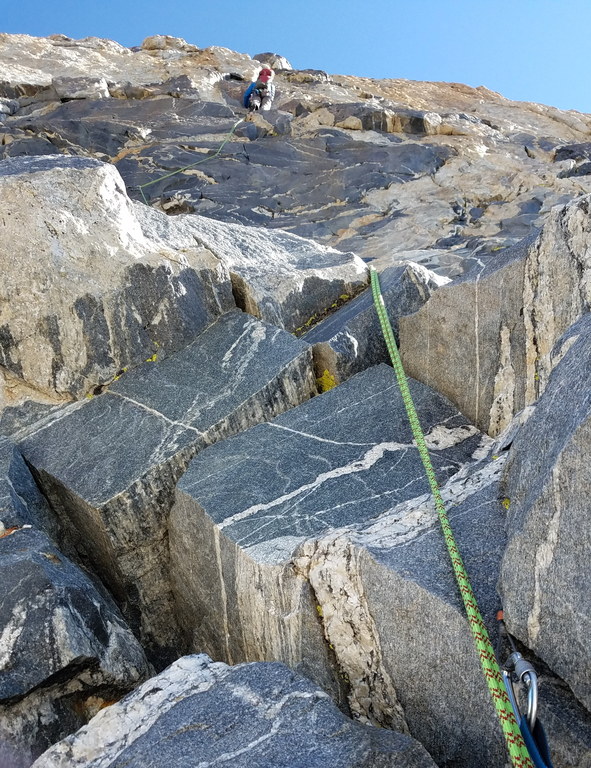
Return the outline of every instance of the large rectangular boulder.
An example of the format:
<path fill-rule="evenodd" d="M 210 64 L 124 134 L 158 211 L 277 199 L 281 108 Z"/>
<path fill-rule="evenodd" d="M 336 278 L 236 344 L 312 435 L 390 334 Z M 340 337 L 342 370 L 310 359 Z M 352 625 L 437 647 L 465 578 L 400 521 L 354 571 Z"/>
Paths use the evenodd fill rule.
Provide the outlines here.
<path fill-rule="evenodd" d="M 302 338 L 313 347 L 316 376 L 323 391 L 344 381 L 351 376 L 373 365 L 390 361 L 370 289 L 362 293 L 308 331 Z M 380 285 L 396 338 L 398 338 L 398 318 L 403 315 L 414 313 L 425 303 L 436 288 L 448 282 L 448 278 L 442 278 L 417 264 L 410 262 L 406 264 L 387 268 L 380 275 Z"/>
<path fill-rule="evenodd" d="M 292 332 L 304 327 L 310 319 L 320 317 L 343 297 L 350 298 L 366 286 L 369 278 L 367 266 L 358 256 L 319 244 L 313 240 L 276 229 L 268 229 L 224 222 L 195 214 L 167 217 L 155 210 L 137 204 L 136 213 L 146 236 L 152 241 L 158 241 L 181 252 L 198 244 L 217 256 L 230 273 L 235 300 L 238 306 L 257 317 Z"/>
<path fill-rule="evenodd" d="M 411 729 L 441 765 L 505 765 L 504 747 L 431 502 L 423 470 L 392 369 L 379 365 L 355 376 L 342 385 L 265 424 L 204 450 L 193 460 L 179 483 L 170 521 L 172 575 L 181 623 L 192 646 L 228 662 L 279 659 L 306 674 L 336 696 L 344 682 L 349 706 L 358 718 L 382 726 Z M 502 462 L 491 462 L 474 475 L 469 470 L 491 443 L 443 398 L 417 382 L 409 382 L 432 455 L 435 471 L 457 518 L 468 555 L 466 559 L 488 618 L 497 610 L 495 584 L 504 543 L 503 512 L 496 487 Z M 470 722 L 463 722 L 466 710 L 474 715 Z"/>
<path fill-rule="evenodd" d="M 191 458 L 208 444 L 270 418 L 310 397 L 316 391 L 311 362 L 311 348 L 291 335 L 237 310 L 223 316 L 193 343 L 173 356 L 149 362 L 122 376 L 101 395 L 65 408 L 58 416 L 23 439 L 21 448 L 44 492 L 65 525 L 74 548 L 85 556 L 108 586 L 154 658 L 166 659 L 177 653 L 178 639 L 168 575 L 168 515 L 176 482 Z"/>
<path fill-rule="evenodd" d="M 222 313 L 235 306 L 228 271 L 210 251 L 194 242 L 180 254 L 162 243 L 153 243 L 143 234 L 121 178 L 113 166 L 89 158 L 55 155 L 9 158 L 0 163 L 0 195 L 5 225 L 0 248 L 0 364 L 9 374 L 48 395 L 64 399 L 79 397 L 112 380 L 124 368 L 138 364 L 155 354 L 170 354 L 191 342 Z M 5 404 L 0 380 L 0 408 Z"/>

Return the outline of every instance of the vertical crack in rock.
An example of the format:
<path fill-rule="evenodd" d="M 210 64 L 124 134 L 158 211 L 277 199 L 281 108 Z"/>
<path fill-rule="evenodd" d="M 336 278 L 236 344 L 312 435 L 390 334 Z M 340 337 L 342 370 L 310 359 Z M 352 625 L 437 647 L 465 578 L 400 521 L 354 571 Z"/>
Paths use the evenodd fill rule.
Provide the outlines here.
<path fill-rule="evenodd" d="M 480 350 L 479 317 L 479 286 L 480 274 L 479 272 L 474 287 L 474 299 L 475 303 L 474 322 L 475 376 L 475 414 L 474 423 L 479 424 L 480 403 Z"/>
<path fill-rule="evenodd" d="M 530 249 L 525 266 L 523 293 L 523 318 L 525 333 L 525 367 L 526 371 L 525 384 L 525 404 L 529 405 L 537 399 L 539 391 L 538 384 L 538 374 L 537 370 L 539 357 L 537 342 L 537 325 L 536 310 L 538 303 L 541 258 L 540 254 L 541 246 L 540 241 L 536 241 Z"/>
<path fill-rule="evenodd" d="M 591 302 L 591 260 L 587 246 L 589 231 L 587 201 L 582 200 L 555 211 L 537 241 L 530 247 L 526 261 L 523 295 L 523 316 L 525 331 L 526 355 L 526 405 L 532 403 L 543 393 L 554 365 L 551 354 L 554 344 L 570 325 L 589 309 Z"/>
<path fill-rule="evenodd" d="M 379 634 L 365 599 L 359 566 L 359 549 L 342 535 L 337 533 L 319 540 L 311 540 L 303 544 L 294 561 L 296 570 L 308 578 L 316 597 L 326 639 L 336 656 L 338 663 L 350 686 L 348 696 L 350 710 L 360 721 L 409 733 L 408 727 L 392 681 L 383 663 Z"/>
<path fill-rule="evenodd" d="M 493 436 L 497 436 L 511 423 L 515 409 L 516 376 L 511 360 L 511 333 L 508 327 L 503 324 L 500 331 L 499 360 L 498 369 L 494 379 L 493 398 L 490 414 L 490 420 L 489 433 Z"/>

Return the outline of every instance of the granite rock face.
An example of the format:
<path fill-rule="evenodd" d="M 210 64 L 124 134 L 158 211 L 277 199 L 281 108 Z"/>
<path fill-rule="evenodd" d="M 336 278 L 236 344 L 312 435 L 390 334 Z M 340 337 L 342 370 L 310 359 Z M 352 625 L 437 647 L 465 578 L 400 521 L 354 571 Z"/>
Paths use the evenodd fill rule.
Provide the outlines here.
<path fill-rule="evenodd" d="M 183 260 L 170 249 L 150 243 L 142 233 L 118 172 L 112 167 L 90 159 L 54 156 L 10 159 L 0 165 L 0 188 L 5 226 L 0 255 L 3 275 L 0 311 L 0 363 L 8 375 L 55 397 L 79 396 L 111 380 L 121 369 L 141 362 L 155 353 L 170 353 L 192 341 L 214 319 L 234 305 L 228 273 L 210 251 L 195 245 L 185 251 Z M 0 406 L 7 395 L 7 383 L 0 394 Z"/>
<path fill-rule="evenodd" d="M 76 765 L 85 768 L 110 768 L 124 764 L 130 768 L 144 766 L 148 760 L 154 767 L 174 765 L 180 768 L 198 765 L 204 768 L 225 763 L 240 768 L 322 768 L 328 765 L 339 768 L 429 768 L 436 765 L 421 746 L 405 735 L 364 726 L 347 719 L 322 691 L 281 664 L 246 664 L 231 668 L 201 655 L 184 657 L 117 704 L 95 717 L 87 727 L 50 749 L 34 763 L 35 768 L 55 768 Z"/>
<path fill-rule="evenodd" d="M 506 495 L 510 500 L 508 523 L 509 540 L 503 563 L 501 586 L 508 624 L 512 632 L 539 656 L 568 683 L 579 700 L 591 711 L 591 659 L 588 643 L 591 609 L 588 561 L 589 537 L 587 500 L 589 493 L 589 430 L 591 422 L 591 394 L 589 388 L 589 372 L 591 364 L 591 316 L 587 314 L 571 328 L 556 350 L 560 358 L 532 415 L 517 435 L 512 446 L 505 476 Z"/>
<path fill-rule="evenodd" d="M 281 55 L 264 53 L 253 58 L 217 47 L 202 49 L 179 38 L 156 34 L 135 50 L 92 37 L 79 42 L 60 35 L 42 39 L 3 34 L 0 58 L 3 71 L 0 96 L 13 103 L 4 115 L 0 156 L 63 152 L 115 162 L 128 186 L 140 200 L 139 185 L 160 180 L 144 190 L 150 200 L 171 212 L 190 211 L 223 220 L 286 230 L 388 265 L 419 249 L 445 252 L 426 254 L 424 265 L 457 275 L 476 259 L 494 260 L 497 249 L 513 244 L 543 224 L 552 206 L 591 189 L 591 177 L 585 167 L 590 117 L 541 105 L 512 102 L 486 89 L 454 84 L 380 80 L 333 75 L 316 70 L 292 70 Z M 245 87 L 261 66 L 261 57 L 277 68 L 275 110 L 266 129 L 249 122 L 239 126 L 220 154 L 178 175 L 167 176 L 216 152 L 238 118 L 244 115 L 240 102 Z M 77 79 L 85 81 L 86 90 L 73 88 Z"/>
<path fill-rule="evenodd" d="M 7 230 L 0 258 L 4 271 L 3 301 L 0 311 L 0 364 L 5 372 L 0 393 L 0 407 L 9 403 L 15 380 L 55 398 L 78 397 L 112 381 L 122 370 L 152 357 L 170 354 L 192 342 L 215 318 L 235 305 L 235 299 L 250 313 L 291 330 L 330 307 L 342 295 L 351 295 L 367 283 L 367 271 L 361 259 L 289 234 L 220 224 L 200 217 L 171 218 L 128 199 L 120 177 L 112 167 L 89 159 L 57 157 L 8 159 L 0 170 L 0 195 L 5 202 Z M 31 306 L 30 291 L 38 298 Z"/>
<path fill-rule="evenodd" d="M 496 264 L 484 264 L 436 292 L 429 302 L 415 314 L 400 320 L 401 354 L 407 373 L 442 392 L 453 402 L 482 430 L 496 436 L 509 424 L 516 413 L 534 402 L 543 392 L 553 367 L 551 352 L 553 346 L 575 321 L 591 309 L 589 248 L 591 244 L 590 197 L 586 196 L 553 210 L 540 234 L 503 253 Z"/>
<path fill-rule="evenodd" d="M 192 456 L 208 444 L 274 416 L 315 393 L 310 347 L 286 333 L 237 310 L 223 316 L 186 349 L 160 361 L 147 363 L 119 378 L 105 393 L 88 401 L 69 406 L 22 440 L 22 450 L 44 492 L 65 525 L 77 551 L 82 552 L 114 594 L 123 611 L 152 653 L 174 654 L 178 639 L 169 586 L 167 520 L 176 482 Z"/>
<path fill-rule="evenodd" d="M 393 371 L 380 365 L 355 376 L 346 383 L 262 426 L 206 449 L 193 460 L 179 483 L 170 523 L 172 573 L 181 621 L 192 645 L 230 663 L 277 658 L 297 668 L 333 694 L 345 679 L 350 710 L 365 721 L 415 732 L 440 765 L 503 765 L 504 749 L 488 694 L 428 495 L 423 469 L 413 445 Z M 448 402 L 414 381 L 410 384 L 432 452 L 437 475 L 456 506 L 479 595 L 489 616 L 496 610 L 495 581 L 504 542 L 501 506 L 494 489 L 503 462 L 488 464 L 474 480 L 467 470 L 491 442 L 475 430 Z M 458 734 L 457 723 L 466 708 L 481 715 Z M 457 658 L 449 660 L 449 647 L 458 648 Z M 464 699 L 456 699 L 460 685 Z M 335 662 L 341 679 L 335 680 Z"/>
<path fill-rule="evenodd" d="M 2 586 L 0 598 L 0 764 L 15 768 L 28 766 L 34 758 L 50 745 L 86 723 L 104 704 L 120 697 L 148 676 L 152 670 L 142 650 L 108 592 L 53 544 L 62 535 L 61 526 L 40 491 L 14 442 L 27 428 L 23 417 L 19 430 L 10 430 L 8 420 L 3 419 L 3 431 L 12 431 L 12 439 L 0 436 L 0 567 Z"/>
<path fill-rule="evenodd" d="M 311 240 L 287 233 L 224 223 L 196 215 L 168 218 L 143 206 L 136 209 L 144 231 L 153 242 L 159 242 L 182 253 L 197 243 L 215 255 L 230 273 L 235 301 L 244 311 L 291 332 L 296 331 L 307 322 L 321 315 L 337 301 L 347 299 L 365 286 L 369 278 L 367 267 L 357 256 L 320 245 Z"/>
<path fill-rule="evenodd" d="M 313 346 L 316 375 L 322 389 L 329 389 L 366 368 L 384 362 L 389 362 L 389 356 L 369 289 L 303 335 L 304 340 Z M 395 335 L 398 341 L 398 317 L 415 312 L 428 300 L 433 290 L 448 282 L 448 278 L 440 277 L 420 266 L 411 262 L 405 265 L 388 268 L 380 274 L 380 284 L 383 297 Z"/>
<path fill-rule="evenodd" d="M 382 272 L 382 284 L 454 529 L 487 622 L 499 606 L 495 584 L 500 581 L 508 624 L 542 673 L 541 711 L 558 768 L 591 768 L 588 615 L 586 476 L 591 157 L 591 116 L 507 100 L 498 94 L 457 84 L 380 81 L 294 69 L 280 54 L 246 55 L 155 34 L 133 50 L 105 40 L 0 35 L 0 223 L 0 551 L 7 617 L 0 625 L 0 656 L 17 647 L 0 677 L 8 692 L 0 704 L 0 759 L 25 764 L 146 675 L 147 664 L 131 629 L 158 668 L 190 649 L 229 663 L 280 660 L 307 674 L 343 710 L 361 721 L 406 731 L 420 739 L 441 767 L 504 766 L 505 754 L 391 369 L 367 368 L 386 356 L 369 295 L 367 261 Z M 174 667 L 169 713 L 147 711 L 160 692 L 148 685 L 146 699 L 99 716 L 122 737 L 112 758 L 104 742 L 81 755 L 93 767 L 145 762 L 156 744 L 169 763 L 192 759 L 195 732 L 203 745 L 214 730 L 187 730 L 195 688 L 179 691 L 179 678 L 192 676 L 217 717 L 219 697 L 259 710 L 230 709 L 250 729 L 235 750 L 208 742 L 205 766 L 230 755 L 253 764 L 288 743 L 310 763 L 308 740 L 328 764 L 400 764 L 407 752 L 383 750 L 388 734 L 354 725 L 363 747 L 328 752 L 280 718 L 289 697 L 261 710 L 253 687 L 202 688 L 205 680 L 253 675 L 270 702 L 286 670 L 244 672 L 201 660 Z M 244 114 L 241 94 L 264 61 L 277 69 L 275 108 L 263 116 Z M 56 748 L 58 764 L 70 764 L 79 736 Z M 346 383 L 302 405 L 315 392 L 312 345 L 319 388 Z M 124 722 L 143 703 L 148 728 Z M 272 710 L 285 739 L 276 743 Z M 354 732 L 341 718 L 338 734 Z"/>
<path fill-rule="evenodd" d="M 509 425 L 514 415 L 526 406 L 526 342 L 522 316 L 524 275 L 527 245 L 521 244 L 504 252 L 496 262 L 482 265 L 435 292 L 428 303 L 415 313 L 399 319 L 400 353 L 407 374 L 435 388 L 455 403 L 470 420 L 485 432 L 496 435 Z"/>

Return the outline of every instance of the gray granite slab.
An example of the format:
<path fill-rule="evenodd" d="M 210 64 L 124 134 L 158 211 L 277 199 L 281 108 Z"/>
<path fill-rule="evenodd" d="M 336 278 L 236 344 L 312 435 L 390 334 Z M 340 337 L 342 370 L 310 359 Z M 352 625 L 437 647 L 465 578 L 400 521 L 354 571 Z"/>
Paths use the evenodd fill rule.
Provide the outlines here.
<path fill-rule="evenodd" d="M 246 660 L 279 659 L 305 673 L 333 695 L 339 695 L 344 681 L 351 710 L 366 721 L 389 727 L 407 727 L 393 685 L 380 661 L 379 638 L 364 618 L 354 614 L 340 621 L 336 635 L 329 636 L 329 625 L 353 606 L 363 605 L 363 585 L 354 574 L 359 556 L 351 540 L 355 531 L 374 525 L 405 503 L 427 498 L 428 486 L 392 368 L 382 364 L 356 375 L 345 383 L 275 419 L 202 451 L 190 464 L 178 487 L 170 521 L 170 540 L 172 577 L 180 620 L 190 646 L 233 663 Z M 442 484 L 472 463 L 482 448 L 483 436 L 446 400 L 420 383 L 409 382 L 430 448 L 436 473 Z M 336 558 L 317 556 L 332 599 L 325 598 L 323 583 L 312 575 L 317 542 L 340 535 L 344 541 Z"/>
<path fill-rule="evenodd" d="M 256 395 L 267 390 L 273 375 L 300 358 L 304 361 L 309 353 L 308 345 L 278 328 L 238 311 L 231 311 L 224 315 L 194 342 L 172 358 L 163 360 L 155 365 L 147 365 L 137 372 L 132 371 L 114 383 L 109 391 L 122 397 L 141 402 L 145 407 L 158 412 L 165 418 L 201 432 L 207 441 L 210 432 L 215 432 L 217 426 Z M 300 383 L 307 389 L 301 394 L 304 398 L 310 395 L 309 382 L 298 382 L 294 371 L 293 388 Z M 273 402 L 266 402 L 270 415 L 273 411 Z"/>
<path fill-rule="evenodd" d="M 207 329 L 199 339 L 173 356 L 147 363 L 123 375 L 104 394 L 66 408 L 23 440 L 20 447 L 60 519 L 67 522 L 74 547 L 86 556 L 117 597 L 130 621 L 152 650 L 164 645 L 171 650 L 177 641 L 167 577 L 167 520 L 175 485 L 191 457 L 208 444 L 280 413 L 316 393 L 309 346 L 291 335 L 235 309 Z"/>
<path fill-rule="evenodd" d="M 393 370 L 383 365 L 367 370 L 340 387 L 240 436 L 208 449 L 192 461 L 178 486 L 180 492 L 194 499 L 207 513 L 224 534 L 241 547 L 248 548 L 286 537 L 304 538 L 337 527 L 368 520 L 404 499 L 425 493 L 428 487 L 419 455 L 412 443 L 412 435 Z M 424 430 L 428 434 L 437 428 L 442 432 L 442 441 L 455 443 L 433 453 L 433 463 L 440 481 L 444 481 L 470 459 L 480 440 L 480 435 L 450 403 L 420 383 L 411 381 L 410 385 Z"/>
<path fill-rule="evenodd" d="M 172 421 L 138 402 L 107 392 L 64 411 L 60 419 L 33 433 L 20 444 L 23 454 L 36 470 L 45 472 L 55 477 L 71 490 L 92 505 L 101 505 L 123 492 L 135 481 L 151 468 L 165 463 L 185 449 L 204 445 L 201 433 L 180 423 Z"/>
<path fill-rule="evenodd" d="M 581 703 L 591 712 L 591 651 L 589 640 L 591 629 L 591 574 L 589 568 L 591 529 L 589 522 L 591 419 L 591 389 L 589 385 L 589 373 L 591 369 L 591 315 L 585 314 L 561 339 L 553 355 L 555 365 L 545 390 L 528 420 L 517 434 L 511 447 L 505 479 L 505 494 L 509 500 L 508 519 L 509 542 L 503 560 L 501 588 L 506 606 L 508 626 L 515 635 L 538 654 L 551 668 L 567 682 Z"/>
<path fill-rule="evenodd" d="M 424 749 L 407 735 L 361 725 L 345 717 L 324 692 L 283 665 L 276 663 L 243 665 L 232 667 L 213 662 L 205 655 L 183 657 L 160 675 L 147 682 L 130 695 L 93 720 L 88 726 L 51 748 L 35 762 L 35 768 L 54 768 L 74 764 L 83 768 L 143 768 L 147 765 L 157 768 L 173 765 L 179 768 L 209 768 L 228 764 L 235 768 L 416 768 L 429 768 L 435 764 Z"/>

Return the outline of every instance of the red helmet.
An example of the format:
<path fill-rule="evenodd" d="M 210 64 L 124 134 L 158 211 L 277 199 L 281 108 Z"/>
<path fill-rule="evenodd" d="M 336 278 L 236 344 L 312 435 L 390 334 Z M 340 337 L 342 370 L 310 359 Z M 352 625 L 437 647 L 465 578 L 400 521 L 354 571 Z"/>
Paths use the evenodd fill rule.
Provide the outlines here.
<path fill-rule="evenodd" d="M 265 82 L 271 78 L 272 78 L 273 74 L 272 70 L 268 68 L 264 68 L 262 69 L 261 69 L 259 74 L 258 79 L 264 82 Z"/>

